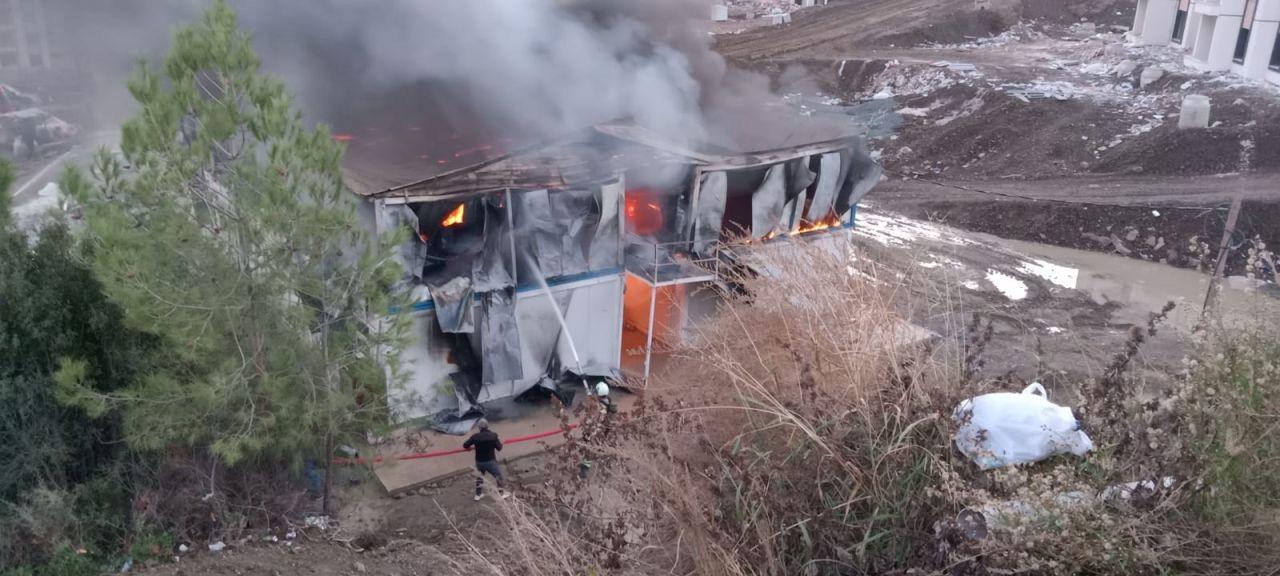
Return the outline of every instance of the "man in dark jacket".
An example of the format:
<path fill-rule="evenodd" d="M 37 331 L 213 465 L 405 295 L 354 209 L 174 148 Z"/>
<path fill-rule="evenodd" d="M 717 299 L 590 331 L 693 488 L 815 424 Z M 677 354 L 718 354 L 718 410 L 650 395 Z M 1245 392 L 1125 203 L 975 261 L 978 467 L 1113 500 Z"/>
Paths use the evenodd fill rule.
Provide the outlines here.
<path fill-rule="evenodd" d="M 489 474 L 494 478 L 498 486 L 500 496 L 504 499 L 508 497 L 505 487 L 505 480 L 501 469 L 497 461 L 496 452 L 501 451 L 503 446 L 499 436 L 491 430 L 488 421 L 484 419 L 480 419 L 477 424 L 479 431 L 470 437 L 463 445 L 464 450 L 475 450 L 475 464 L 477 472 L 474 498 L 477 502 L 483 498 L 484 474 Z"/>

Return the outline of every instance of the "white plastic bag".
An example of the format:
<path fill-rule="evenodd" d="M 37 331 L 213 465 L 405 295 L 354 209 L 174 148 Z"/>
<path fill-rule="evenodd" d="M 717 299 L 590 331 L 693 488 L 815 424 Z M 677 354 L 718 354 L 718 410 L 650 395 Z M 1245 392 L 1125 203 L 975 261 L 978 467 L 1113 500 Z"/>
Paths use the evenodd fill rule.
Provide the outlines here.
<path fill-rule="evenodd" d="M 1033 383 L 1020 393 L 992 393 L 963 401 L 955 410 L 954 416 L 959 424 L 955 439 L 958 449 L 983 469 L 989 469 L 1040 461 L 1057 454 L 1083 455 L 1093 449 L 1093 443 L 1080 427 L 1070 409 L 1050 402 L 1044 389 L 1039 383 Z"/>

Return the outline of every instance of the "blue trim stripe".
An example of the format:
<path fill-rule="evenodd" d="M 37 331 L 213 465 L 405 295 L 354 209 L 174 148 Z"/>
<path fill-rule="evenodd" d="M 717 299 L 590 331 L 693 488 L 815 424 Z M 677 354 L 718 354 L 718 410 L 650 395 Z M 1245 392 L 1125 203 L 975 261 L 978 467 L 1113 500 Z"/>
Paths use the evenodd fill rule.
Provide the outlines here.
<path fill-rule="evenodd" d="M 599 271 L 595 271 L 549 279 L 547 283 L 548 287 L 553 287 L 611 276 L 621 277 L 625 271 L 621 266 Z M 410 308 L 410 312 L 429 311 L 435 309 L 434 301 L 429 300 L 413 304 Z M 517 287 L 517 293 L 524 293 L 541 290 L 540 284 L 534 283 L 525 283 Z M 483 294 L 476 294 L 472 297 L 474 302 L 480 302 Z M 401 312 L 400 307 L 391 307 L 390 313 L 397 314 Z"/>

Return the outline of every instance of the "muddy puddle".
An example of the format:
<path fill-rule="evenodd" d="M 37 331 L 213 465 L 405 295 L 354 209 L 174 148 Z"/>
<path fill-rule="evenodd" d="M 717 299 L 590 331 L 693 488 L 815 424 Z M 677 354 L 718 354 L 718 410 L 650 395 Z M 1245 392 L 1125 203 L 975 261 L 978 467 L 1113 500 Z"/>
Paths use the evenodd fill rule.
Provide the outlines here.
<path fill-rule="evenodd" d="M 1202 307 L 1209 284 L 1209 276 L 1199 272 L 1111 255 L 1014 240 L 997 240 L 999 244 L 1028 256 L 1077 270 L 1074 288 L 1088 295 L 1097 304 L 1120 304 L 1113 316 L 1114 321 L 1136 324 L 1145 324 L 1148 313 L 1158 310 L 1168 302 L 1173 301 L 1177 306 L 1169 318 L 1169 324 L 1180 330 L 1191 331 L 1200 320 Z M 1253 326 L 1268 319 L 1280 318 L 1280 302 L 1274 286 L 1259 288 L 1249 287 L 1243 279 L 1231 279 L 1223 283 L 1216 314 L 1225 326 L 1241 328 Z"/>

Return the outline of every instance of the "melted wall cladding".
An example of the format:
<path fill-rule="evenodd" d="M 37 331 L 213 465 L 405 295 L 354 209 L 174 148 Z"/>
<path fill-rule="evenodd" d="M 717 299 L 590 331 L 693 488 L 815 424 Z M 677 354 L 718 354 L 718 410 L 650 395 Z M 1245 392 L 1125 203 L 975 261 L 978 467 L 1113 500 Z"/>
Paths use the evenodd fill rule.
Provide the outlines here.
<path fill-rule="evenodd" d="M 486 385 L 524 379 L 520 335 L 516 321 L 515 292 L 513 288 L 486 292 L 482 302 L 482 318 L 480 340 L 480 346 L 482 365 L 482 382 Z"/>
<path fill-rule="evenodd" d="M 778 164 L 770 168 L 763 182 L 760 187 L 751 198 L 752 208 L 752 236 L 758 239 L 765 237 L 774 230 L 781 218 L 785 204 L 786 183 L 786 171 L 784 165 Z"/>
<path fill-rule="evenodd" d="M 706 254 L 710 249 L 712 245 L 720 240 L 723 226 L 727 199 L 728 185 L 728 180 L 726 172 L 712 172 L 702 176 L 700 187 L 698 203 L 698 212 L 695 224 L 693 251 L 699 254 Z"/>

